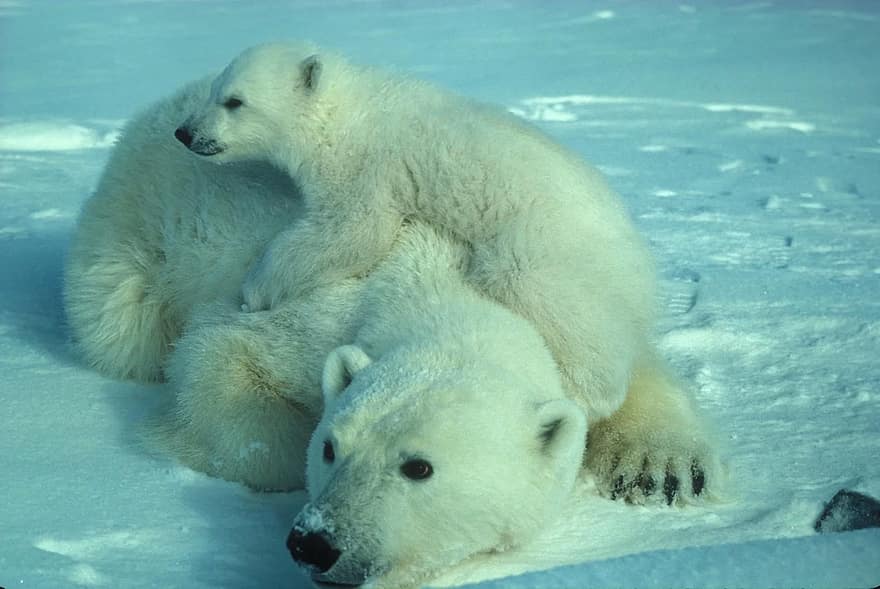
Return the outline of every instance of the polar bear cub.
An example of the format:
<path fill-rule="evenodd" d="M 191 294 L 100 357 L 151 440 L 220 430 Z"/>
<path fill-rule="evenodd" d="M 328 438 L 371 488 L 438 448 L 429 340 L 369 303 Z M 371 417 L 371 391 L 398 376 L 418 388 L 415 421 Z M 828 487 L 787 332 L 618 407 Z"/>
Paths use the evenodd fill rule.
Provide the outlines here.
<path fill-rule="evenodd" d="M 583 410 L 565 395 L 555 363 L 541 337 L 527 321 L 475 292 L 461 280 L 468 248 L 417 224 L 408 226 L 387 260 L 367 280 L 356 315 L 359 325 L 354 341 L 330 353 L 323 372 L 324 412 L 308 447 L 307 486 L 310 500 L 296 520 L 287 544 L 294 558 L 309 568 L 315 581 L 356 586 L 371 581 L 382 587 L 410 586 L 476 553 L 503 550 L 527 541 L 553 518 L 572 488 L 581 464 L 587 424 Z"/>
<path fill-rule="evenodd" d="M 271 163 L 292 177 L 303 192 L 306 213 L 272 241 L 243 283 L 244 302 L 252 311 L 272 307 L 287 296 L 298 296 L 326 283 L 367 274 L 388 251 L 404 221 L 413 220 L 446 230 L 470 247 L 466 274 L 470 285 L 531 321 L 546 340 L 560 368 L 566 388 L 593 421 L 608 417 L 622 405 L 637 361 L 648 352 L 648 334 L 653 318 L 654 278 L 651 260 L 618 198 L 596 170 L 534 128 L 508 114 L 420 82 L 349 63 L 340 56 L 308 45 L 272 44 L 245 50 L 214 80 L 209 98 L 195 109 L 174 133 L 192 152 L 217 163 L 257 160 Z"/>

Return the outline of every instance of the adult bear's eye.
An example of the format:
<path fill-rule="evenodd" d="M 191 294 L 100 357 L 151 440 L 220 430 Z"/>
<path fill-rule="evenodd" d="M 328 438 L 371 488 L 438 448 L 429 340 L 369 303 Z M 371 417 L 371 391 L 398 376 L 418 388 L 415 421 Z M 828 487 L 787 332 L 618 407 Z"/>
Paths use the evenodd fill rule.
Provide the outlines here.
<path fill-rule="evenodd" d="M 400 469 L 402 474 L 409 479 L 418 481 L 427 479 L 433 475 L 433 467 L 428 461 L 421 459 L 412 459 L 405 462 Z"/>
<path fill-rule="evenodd" d="M 332 444 L 329 440 L 325 440 L 323 447 L 323 458 L 326 463 L 332 463 L 335 459 L 335 454 L 334 449 Z"/>
<path fill-rule="evenodd" d="M 234 110 L 242 106 L 243 104 L 242 100 L 235 98 L 228 98 L 223 105 L 226 108 L 230 110 Z"/>

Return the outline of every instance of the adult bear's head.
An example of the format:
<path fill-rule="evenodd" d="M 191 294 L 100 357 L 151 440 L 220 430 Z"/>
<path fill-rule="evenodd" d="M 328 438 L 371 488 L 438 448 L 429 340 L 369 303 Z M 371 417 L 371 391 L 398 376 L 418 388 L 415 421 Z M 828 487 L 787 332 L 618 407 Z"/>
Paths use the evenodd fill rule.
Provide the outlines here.
<path fill-rule="evenodd" d="M 307 484 L 310 500 L 297 517 L 287 543 L 294 559 L 307 568 L 316 582 L 353 585 L 379 580 L 383 586 L 412 586 L 477 553 L 506 550 L 527 540 L 555 516 L 564 496 L 570 492 L 580 468 L 586 433 L 586 419 L 580 407 L 562 396 L 560 383 L 551 382 L 541 391 L 525 379 L 478 359 L 460 362 L 429 349 L 397 349 L 374 361 L 358 346 L 344 346 L 329 354 L 322 378 L 326 409 L 307 450 Z"/>

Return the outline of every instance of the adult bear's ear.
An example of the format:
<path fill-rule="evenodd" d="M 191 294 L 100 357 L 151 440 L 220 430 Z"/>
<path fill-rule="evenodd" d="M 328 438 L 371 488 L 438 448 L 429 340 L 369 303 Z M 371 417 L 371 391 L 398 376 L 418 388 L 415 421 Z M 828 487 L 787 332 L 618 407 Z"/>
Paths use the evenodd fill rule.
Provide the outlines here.
<path fill-rule="evenodd" d="M 304 59 L 300 64 L 300 76 L 301 82 L 304 88 L 309 91 L 315 91 L 319 82 L 322 70 L 322 62 L 318 54 L 312 54 Z"/>
<path fill-rule="evenodd" d="M 372 363 L 372 359 L 359 347 L 354 345 L 347 345 L 336 348 L 329 354 L 325 362 L 322 377 L 322 388 L 325 404 L 335 400 L 344 389 L 348 387 L 356 373 Z"/>
<path fill-rule="evenodd" d="M 537 435 L 540 452 L 549 459 L 557 479 L 561 481 L 572 478 L 580 469 L 586 444 L 587 420 L 584 411 L 574 402 L 568 399 L 558 399 L 542 403 L 537 407 L 538 421 Z"/>

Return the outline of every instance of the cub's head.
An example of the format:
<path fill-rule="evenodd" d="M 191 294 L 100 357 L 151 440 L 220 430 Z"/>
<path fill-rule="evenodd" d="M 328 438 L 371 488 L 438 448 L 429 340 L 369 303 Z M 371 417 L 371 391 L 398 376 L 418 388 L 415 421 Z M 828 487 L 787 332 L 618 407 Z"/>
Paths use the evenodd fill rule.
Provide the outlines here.
<path fill-rule="evenodd" d="M 246 160 L 270 161 L 285 167 L 297 166 L 304 150 L 321 142 L 315 133 L 320 126 L 321 116 L 318 106 L 324 85 L 323 80 L 325 58 L 311 45 L 268 44 L 250 48 L 238 56 L 214 79 L 208 99 L 175 130 L 175 137 L 191 151 L 218 163 Z"/>
<path fill-rule="evenodd" d="M 559 396 L 548 399 L 546 391 L 535 391 L 518 375 L 484 366 L 435 368 L 425 363 L 426 354 L 390 353 L 375 363 L 357 346 L 344 346 L 329 354 L 323 377 L 325 410 L 307 452 L 307 485 L 310 501 L 297 516 L 287 543 L 293 557 L 319 583 L 358 585 L 377 580 L 384 586 L 411 586 L 477 553 L 503 550 L 523 542 L 545 525 L 573 486 L 585 445 L 586 419 L 579 407 L 562 397 L 559 383 L 548 383 L 548 388 Z"/>

